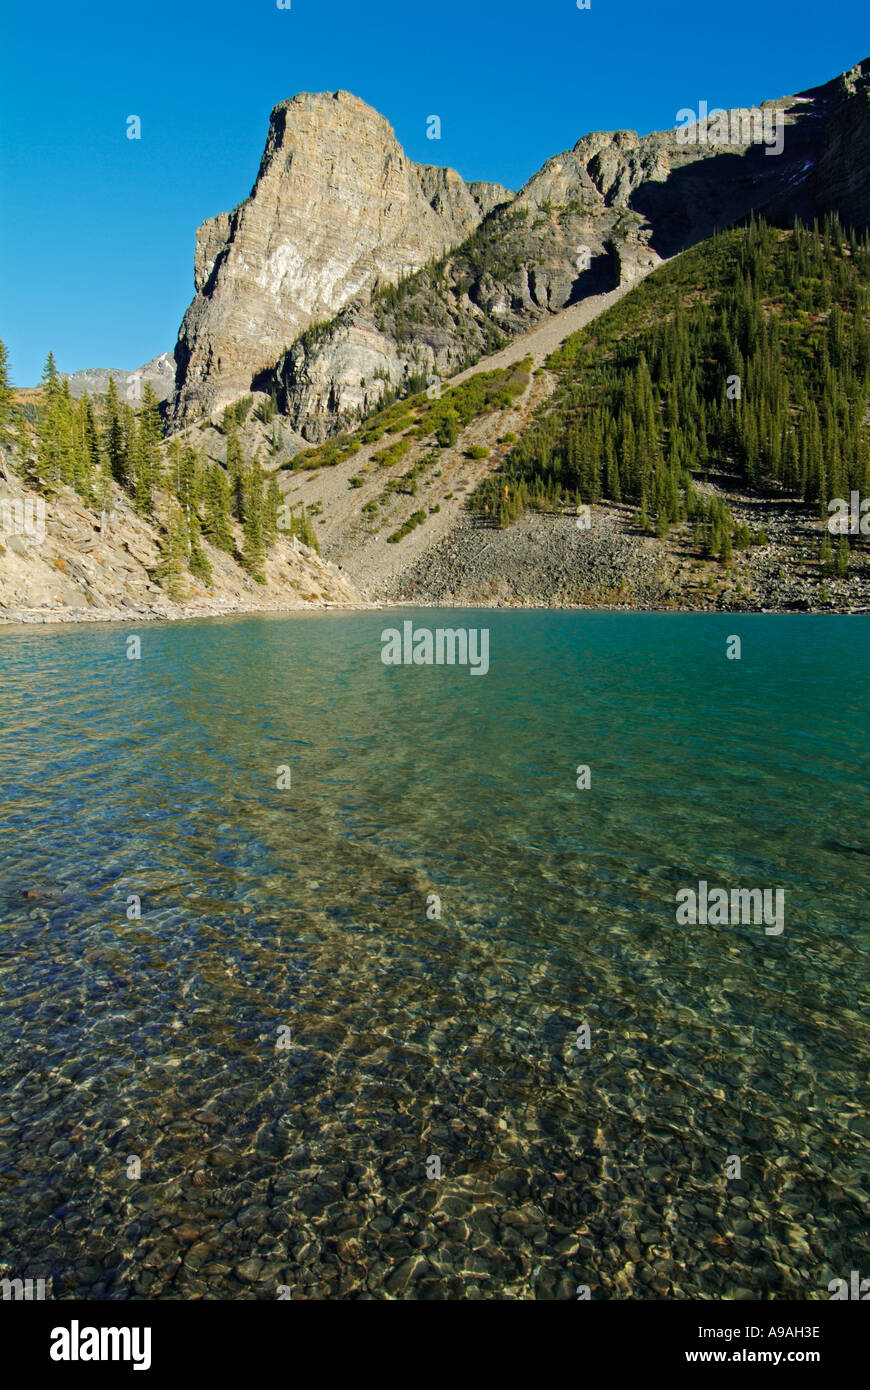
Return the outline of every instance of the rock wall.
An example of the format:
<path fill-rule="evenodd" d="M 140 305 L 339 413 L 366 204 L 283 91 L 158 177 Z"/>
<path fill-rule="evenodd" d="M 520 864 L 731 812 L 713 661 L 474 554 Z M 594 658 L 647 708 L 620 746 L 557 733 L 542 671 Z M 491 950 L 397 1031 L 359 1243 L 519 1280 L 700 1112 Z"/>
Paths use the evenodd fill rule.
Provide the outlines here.
<path fill-rule="evenodd" d="M 49 500 L 27 490 L 0 450 L 0 622 L 103 621 L 201 616 L 230 613 L 339 606 L 362 607 L 365 601 L 338 568 L 298 541 L 280 535 L 264 561 L 265 584 L 255 583 L 233 558 L 204 540 L 202 545 L 214 572 L 208 585 L 188 574 L 185 578 L 186 596 L 174 602 L 154 577 L 160 558 L 160 532 L 158 526 L 136 514 L 129 497 L 113 484 L 111 503 L 102 513 L 89 509 L 69 487 L 60 487 Z M 242 543 L 241 528 L 231 523 L 238 548 Z"/>
<path fill-rule="evenodd" d="M 845 220 L 864 227 L 870 220 L 870 100 L 867 62 L 822 87 L 752 109 L 783 125 L 783 148 L 775 155 L 759 142 L 724 144 L 713 113 L 684 139 L 677 128 L 640 137 L 630 130 L 591 133 L 545 163 L 516 196 L 496 185 L 465 183 L 455 171 L 408 162 L 385 119 L 348 93 L 298 97 L 275 108 L 255 190 L 242 207 L 204 223 L 198 234 L 195 268 L 197 295 L 185 318 L 176 352 L 179 378 L 174 420 L 182 423 L 251 389 L 275 392 L 289 430 L 316 443 L 374 409 L 388 385 L 399 390 L 411 380 L 449 376 L 567 306 L 641 277 L 650 267 L 754 211 L 786 220 L 837 210 Z M 725 113 L 728 132 L 750 127 L 746 110 Z"/>
<path fill-rule="evenodd" d="M 231 213 L 222 213 L 203 224 L 197 234 L 195 258 L 195 297 L 184 317 L 176 349 L 177 391 L 172 414 L 177 422 L 211 411 L 248 390 L 255 373 L 271 366 L 306 326 L 331 318 L 347 302 L 381 283 L 393 283 L 465 238 L 496 203 L 512 195 L 490 184 L 468 185 L 452 170 L 417 166 L 405 156 L 388 122 L 368 105 L 345 91 L 332 94 L 302 94 L 274 108 L 259 172 L 250 197 Z"/>

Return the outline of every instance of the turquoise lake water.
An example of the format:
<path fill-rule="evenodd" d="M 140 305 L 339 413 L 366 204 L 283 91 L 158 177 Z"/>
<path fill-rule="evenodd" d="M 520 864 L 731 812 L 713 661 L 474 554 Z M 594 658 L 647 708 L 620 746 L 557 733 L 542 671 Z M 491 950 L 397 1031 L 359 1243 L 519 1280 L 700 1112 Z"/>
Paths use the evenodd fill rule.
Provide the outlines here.
<path fill-rule="evenodd" d="M 868 1230 L 868 991 L 870 622 L 864 618 L 426 610 L 0 631 L 0 821 L 0 1273 L 51 1277 L 54 1298 L 575 1298 L 584 1285 L 594 1298 L 827 1298 L 830 1279 L 870 1273 Z M 488 628 L 490 670 L 382 664 L 380 633 L 409 619 L 419 627 Z M 769 936 L 761 923 L 677 925 L 675 893 L 700 885 L 784 890 L 784 931 Z M 142 637 L 141 660 L 125 656 L 131 632 Z M 742 637 L 741 660 L 726 659 L 731 634 Z M 592 785 L 578 790 L 578 766 L 589 765 Z"/>

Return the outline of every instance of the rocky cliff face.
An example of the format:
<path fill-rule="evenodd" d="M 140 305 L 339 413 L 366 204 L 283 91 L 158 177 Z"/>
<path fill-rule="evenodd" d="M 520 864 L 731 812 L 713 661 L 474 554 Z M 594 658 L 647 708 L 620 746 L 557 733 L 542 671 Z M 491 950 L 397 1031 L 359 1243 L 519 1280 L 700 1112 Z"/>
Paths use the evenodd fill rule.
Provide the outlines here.
<path fill-rule="evenodd" d="M 385 389 L 448 376 L 562 308 L 638 278 L 652 266 L 754 210 L 776 217 L 813 216 L 832 210 L 861 227 L 870 220 L 870 64 L 864 63 L 824 87 L 722 117 L 712 112 L 694 126 L 639 137 L 634 131 L 595 132 L 546 162 L 515 197 L 495 185 L 466 184 L 451 170 L 416 167 L 405 158 L 384 118 L 348 95 L 300 97 L 275 109 L 257 184 L 249 202 L 200 228 L 196 264 L 197 297 L 186 315 L 179 344 L 176 419 L 182 420 L 254 387 L 275 393 L 289 429 L 316 443 L 373 409 Z"/>
<path fill-rule="evenodd" d="M 326 331 L 299 339 L 257 386 L 275 392 L 290 427 L 308 441 L 317 442 L 375 407 L 387 381 L 396 386 L 448 377 L 569 305 L 635 281 L 665 258 L 760 204 L 771 192 L 771 159 L 757 146 L 724 155 L 714 146 L 678 146 L 674 131 L 640 138 L 632 131 L 587 135 L 572 149 L 548 161 L 511 202 L 494 210 L 463 244 L 395 290 L 381 290 L 346 307 Z M 801 165 L 795 157 L 780 165 L 776 178 L 783 187 Z M 727 161 L 727 178 L 719 160 Z"/>
<path fill-rule="evenodd" d="M 790 218 L 796 213 L 811 217 L 835 209 L 847 220 L 863 226 L 868 222 L 870 116 L 867 107 L 867 63 L 824 87 L 752 109 L 727 112 L 724 127 L 715 115 L 693 127 L 690 140 L 678 129 L 640 137 L 632 130 L 587 134 L 571 149 L 547 161 L 510 203 L 497 209 L 434 272 L 422 271 L 397 295 L 380 293 L 343 311 L 326 335 L 296 343 L 261 385 L 275 388 L 292 429 L 316 443 L 376 404 L 383 377 L 395 384 L 423 377 L 445 377 L 554 312 L 587 297 L 632 282 L 657 263 L 755 210 Z"/>
<path fill-rule="evenodd" d="M 817 91 L 805 94 L 805 98 L 818 108 L 822 128 L 818 158 L 808 177 L 806 188 L 808 206 L 800 211 L 820 216 L 835 207 L 845 221 L 858 227 L 870 226 L 870 61 L 865 61 Z"/>
<path fill-rule="evenodd" d="M 495 204 L 511 196 L 507 191 L 488 184 L 467 185 L 453 170 L 422 168 L 406 158 L 388 122 L 367 104 L 341 90 L 334 94 L 300 95 L 273 109 L 266 146 L 252 195 L 233 212 L 220 214 L 198 229 L 195 258 L 196 297 L 185 315 L 176 349 L 177 393 L 173 411 L 176 421 L 207 412 L 247 391 L 256 372 L 273 365 L 285 348 L 310 324 L 330 318 L 347 302 L 382 283 L 393 283 L 464 239 Z"/>
<path fill-rule="evenodd" d="M 136 514 L 127 495 L 112 484 L 110 506 L 101 513 L 88 508 L 70 488 L 62 486 L 48 499 L 28 491 L 11 466 L 11 457 L 0 445 L 0 622 L 110 621 L 128 619 L 177 618 L 231 613 L 363 605 L 364 600 L 342 572 L 299 541 L 280 536 L 264 561 L 265 584 L 256 584 L 229 555 L 203 542 L 212 570 L 212 581 L 207 585 L 188 574 L 185 598 L 171 599 L 154 577 L 160 558 L 160 527 Z M 241 530 L 233 523 L 234 538 L 241 545 Z"/>

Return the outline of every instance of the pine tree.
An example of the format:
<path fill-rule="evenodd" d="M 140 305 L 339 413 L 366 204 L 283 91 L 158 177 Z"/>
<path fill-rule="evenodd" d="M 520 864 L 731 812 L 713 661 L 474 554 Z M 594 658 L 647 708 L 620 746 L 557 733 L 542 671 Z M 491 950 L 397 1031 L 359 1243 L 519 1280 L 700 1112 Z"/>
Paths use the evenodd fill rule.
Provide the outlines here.
<path fill-rule="evenodd" d="M 605 446 L 605 494 L 614 501 L 621 502 L 622 498 L 622 491 L 619 466 L 612 439 L 608 434 Z"/>
<path fill-rule="evenodd" d="M 160 557 L 155 576 L 173 602 L 181 602 L 187 595 L 186 576 L 188 562 L 189 546 L 188 528 L 181 507 L 177 503 L 172 506 L 165 534 L 161 542 Z"/>
<path fill-rule="evenodd" d="M 232 509 L 234 517 L 239 521 L 243 520 L 244 498 L 244 481 L 246 470 L 242 447 L 236 430 L 234 426 L 229 429 L 227 437 L 226 460 L 226 470 L 229 480 L 232 497 Z"/>
<path fill-rule="evenodd" d="M 256 456 L 244 484 L 243 503 L 243 526 L 244 540 L 242 552 L 242 564 L 256 582 L 265 584 L 266 580 L 263 568 L 265 549 L 264 522 L 263 475 L 259 460 Z"/>
<path fill-rule="evenodd" d="M 110 376 L 105 400 L 103 434 L 103 446 L 111 476 L 123 488 L 128 483 L 128 464 L 127 443 L 122 412 L 114 377 Z"/>
<path fill-rule="evenodd" d="M 315 530 L 304 505 L 302 505 L 299 516 L 295 515 L 295 509 L 291 509 L 291 515 L 289 528 L 289 534 L 319 554 L 320 549 Z M 528 505 L 529 499 L 526 494 L 525 500 Z"/>
<path fill-rule="evenodd" d="M 230 524 L 231 501 L 229 485 L 225 469 L 216 461 L 210 468 L 207 480 L 205 502 L 205 530 L 212 544 L 230 554 L 234 553 L 235 545 Z"/>
<path fill-rule="evenodd" d="M 727 527 L 723 529 L 719 554 L 719 558 L 722 564 L 728 566 L 732 563 L 733 555 L 731 535 L 730 531 Z"/>
<path fill-rule="evenodd" d="M 198 502 L 198 454 L 191 444 L 185 442 L 181 447 L 178 457 L 175 478 L 175 493 L 186 515 L 194 510 Z"/>
<path fill-rule="evenodd" d="M 282 495 L 275 474 L 271 473 L 269 480 L 264 505 L 264 537 L 266 545 L 270 548 L 276 541 L 278 534 L 278 525 L 280 509 L 282 504 Z"/>
<path fill-rule="evenodd" d="M 158 400 L 150 382 L 146 382 L 138 418 L 139 436 L 143 471 L 142 488 L 149 493 L 162 486 L 161 451 L 162 431 Z"/>
<path fill-rule="evenodd" d="M 151 515 L 153 506 L 152 491 L 152 460 L 147 432 L 141 418 L 134 424 L 130 453 L 134 482 L 134 505 L 136 512 L 143 516 Z"/>
<path fill-rule="evenodd" d="M 57 434 L 59 445 L 59 463 L 61 481 L 68 485 L 75 486 L 77 477 L 75 445 L 75 424 L 76 406 L 70 392 L 68 378 L 63 378 L 60 385 L 57 407 Z"/>
<path fill-rule="evenodd" d="M 49 391 L 57 385 L 59 380 L 59 376 L 54 358 L 53 351 L 49 351 L 44 364 L 42 380 L 42 384 L 45 390 Z"/>
<path fill-rule="evenodd" d="M 174 436 L 169 441 L 166 452 L 165 471 L 164 479 L 167 490 L 177 497 L 180 489 L 182 465 L 181 458 L 181 443 L 178 437 Z"/>
<path fill-rule="evenodd" d="M 71 434 L 68 413 L 70 402 L 68 388 L 58 373 L 52 352 L 46 359 L 41 386 L 42 392 L 39 425 L 38 473 L 41 481 L 50 486 L 56 486 L 65 481 L 70 481 L 73 472 L 71 452 Z"/>
<path fill-rule="evenodd" d="M 0 438 L 4 437 L 11 415 L 14 393 L 9 377 L 8 356 L 6 346 L 0 338 Z"/>
<path fill-rule="evenodd" d="M 194 511 L 189 516 L 188 529 L 189 557 L 189 567 L 192 574 L 209 586 L 212 582 L 212 572 L 210 564 L 202 546 L 200 525 L 196 515 Z"/>
<path fill-rule="evenodd" d="M 88 502 L 94 501 L 100 464 L 100 442 L 91 399 L 86 395 L 78 402 L 74 427 L 75 449 L 75 476 L 74 485 L 81 496 Z"/>

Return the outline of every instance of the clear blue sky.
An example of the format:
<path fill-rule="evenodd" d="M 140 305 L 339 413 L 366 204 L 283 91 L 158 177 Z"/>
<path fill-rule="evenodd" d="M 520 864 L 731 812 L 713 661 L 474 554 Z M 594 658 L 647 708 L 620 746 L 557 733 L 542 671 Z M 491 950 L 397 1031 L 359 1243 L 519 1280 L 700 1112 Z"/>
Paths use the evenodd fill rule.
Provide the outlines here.
<path fill-rule="evenodd" d="M 665 0 L 594 0 L 585 12 L 572 0 L 298 0 L 282 11 L 273 0 L 152 0 L 148 3 L 47 0 L 35 7 L 5 3 L 0 25 L 0 334 L 9 348 L 14 382 L 34 384 L 50 347 L 63 371 L 90 366 L 135 367 L 172 346 L 192 292 L 194 231 L 205 218 L 232 207 L 251 191 L 273 104 L 302 91 L 349 89 L 384 113 L 412 159 L 454 166 L 467 178 L 496 180 L 516 189 L 548 158 L 593 129 L 632 128 L 642 133 L 673 126 L 677 109 L 705 98 L 711 106 L 747 105 L 821 83 L 866 56 L 870 46 L 865 0 L 680 2 Z M 443 119 L 441 142 L 426 140 L 426 118 L 435 113 Z M 126 139 L 128 115 L 141 117 L 142 140 Z"/>

